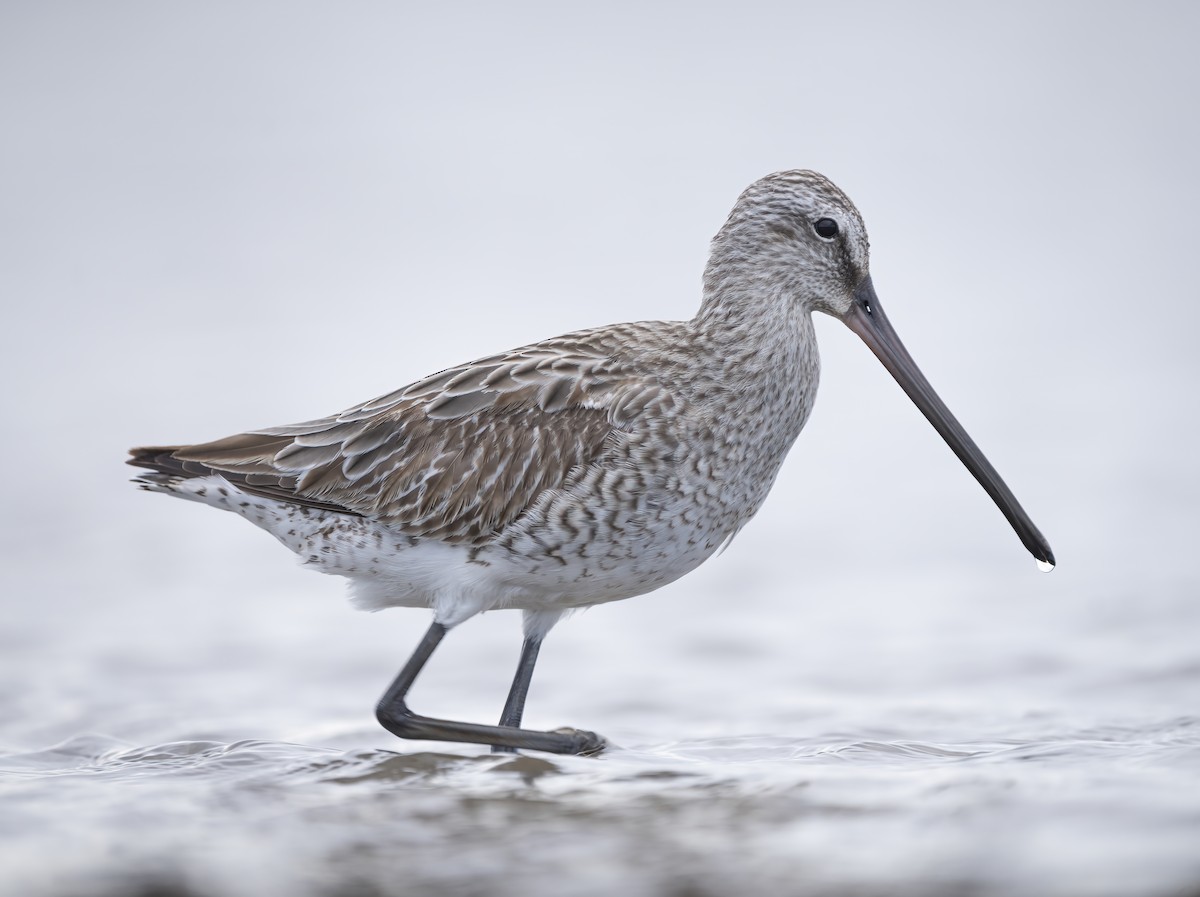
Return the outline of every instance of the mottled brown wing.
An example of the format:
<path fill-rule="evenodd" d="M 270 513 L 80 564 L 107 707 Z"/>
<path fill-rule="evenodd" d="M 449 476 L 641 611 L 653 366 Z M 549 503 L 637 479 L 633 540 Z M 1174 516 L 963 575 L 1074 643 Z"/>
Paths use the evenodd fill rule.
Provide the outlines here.
<path fill-rule="evenodd" d="M 561 487 L 573 470 L 597 458 L 608 439 L 661 392 L 658 386 L 631 375 L 600 346 L 577 334 L 447 370 L 329 418 L 233 436 L 205 444 L 158 450 L 182 469 L 217 471 L 249 492 L 311 506 L 376 517 L 409 534 L 468 544 L 482 541 L 514 520 L 546 490 Z M 154 469 L 164 470 L 163 454 Z"/>

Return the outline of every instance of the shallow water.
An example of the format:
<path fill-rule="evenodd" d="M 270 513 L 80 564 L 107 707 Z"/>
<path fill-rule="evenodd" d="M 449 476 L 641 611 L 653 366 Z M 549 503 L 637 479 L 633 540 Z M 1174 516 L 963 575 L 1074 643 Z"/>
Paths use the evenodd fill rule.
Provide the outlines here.
<path fill-rule="evenodd" d="M 203 894 L 482 893 L 503 894 L 964 893 L 1119 894 L 1176 893 L 1196 869 L 1197 800 L 1179 787 L 1179 776 L 1194 782 L 1200 721 L 1192 717 L 1139 728 L 1058 732 L 1041 725 L 1038 736 L 969 743 L 851 740 L 843 732 L 804 741 L 764 736 L 690 741 L 616 752 L 597 760 L 308 746 L 250 741 L 227 743 L 194 741 L 136 747 L 101 737 L 81 737 L 42 751 L 6 756 L 5 866 L 18 893 L 127 893 L 141 885 Z M 49 875 L 40 860 L 50 837 L 61 851 Z"/>
<path fill-rule="evenodd" d="M 476 747 L 400 743 L 372 725 L 370 704 L 425 625 L 421 612 L 357 615 L 328 600 L 332 580 L 296 574 L 315 591 L 297 597 L 272 588 L 237 609 L 237 625 L 186 600 L 193 590 L 220 589 L 203 577 L 161 603 L 135 599 L 106 613 L 141 617 L 150 639 L 130 639 L 86 624 L 60 631 L 56 640 L 10 637 L 5 662 L 41 673 L 22 694 L 5 696 L 10 749 L 3 753 L 0 861 L 8 894 L 114 894 L 262 895 L 403 894 L 897 894 L 1190 895 L 1200 890 L 1200 658 L 1193 640 L 1197 611 L 1186 592 L 1153 602 L 1059 600 L 1048 608 L 1028 594 L 988 613 L 951 588 L 908 598 L 908 613 L 885 620 L 854 584 L 826 583 L 832 599 L 783 606 L 784 591 L 768 588 L 728 608 L 721 565 L 693 588 L 582 614 L 553 632 L 530 699 L 530 725 L 576 724 L 601 730 L 617 744 L 600 757 L 494 756 Z M 417 685 L 413 702 L 420 711 L 485 720 L 497 714 L 518 642 L 514 617 L 499 612 L 456 629 Z M 94 610 L 77 603 L 69 618 L 85 621 Z M 758 620 L 774 607 L 778 626 Z"/>

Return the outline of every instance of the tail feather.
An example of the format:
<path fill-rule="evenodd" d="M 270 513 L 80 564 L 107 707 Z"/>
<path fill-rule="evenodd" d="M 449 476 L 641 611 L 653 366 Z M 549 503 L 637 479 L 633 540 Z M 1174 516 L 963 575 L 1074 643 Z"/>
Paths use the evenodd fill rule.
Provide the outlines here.
<path fill-rule="evenodd" d="M 249 470 L 238 470 L 231 462 L 230 467 L 219 467 L 182 457 L 213 446 L 243 448 L 247 442 L 251 445 L 250 451 L 259 450 L 262 439 L 250 440 L 258 434 L 245 434 L 214 443 L 197 446 L 156 446 L 132 448 L 126 464 L 154 472 L 137 476 L 133 481 L 145 490 L 194 497 L 183 494 L 192 490 L 179 488 L 187 480 L 211 477 L 218 477 L 243 492 L 292 504 L 357 516 L 361 516 L 358 512 L 333 503 L 298 494 L 295 490 L 295 477 L 278 475 L 269 476 L 257 472 L 258 465 L 243 464 Z M 199 490 L 199 494 L 202 498 L 205 490 Z"/>
<path fill-rule="evenodd" d="M 126 463 L 132 466 L 148 469 L 167 476 L 182 479 L 214 475 L 217 471 L 199 462 L 182 460 L 174 454 L 184 446 L 158 446 L 132 448 Z"/>

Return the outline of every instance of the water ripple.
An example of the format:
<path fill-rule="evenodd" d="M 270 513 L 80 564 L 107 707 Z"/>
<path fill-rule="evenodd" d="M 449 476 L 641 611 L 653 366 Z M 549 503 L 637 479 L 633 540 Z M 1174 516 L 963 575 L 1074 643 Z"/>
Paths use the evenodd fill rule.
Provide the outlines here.
<path fill-rule="evenodd" d="M 1192 848 L 1200 828 L 1200 807 L 1194 799 L 1200 767 L 1200 717 L 1068 727 L 1042 717 L 1025 720 L 1034 737 L 997 737 L 981 741 L 904 739 L 884 727 L 792 738 L 775 735 L 700 738 L 615 749 L 595 758 L 500 754 L 469 748 L 399 751 L 368 747 L 333 748 L 283 742 L 190 740 L 134 745 L 101 735 L 80 735 L 36 751 L 0 753 L 0 778 L 5 796 L 0 823 L 0 863 L 23 895 L 172 893 L 201 897 L 366 895 L 475 893 L 482 881 L 498 897 L 550 897 L 565 873 L 590 884 L 578 893 L 665 893 L 766 895 L 791 894 L 799 863 L 810 889 L 823 894 L 1031 893 L 1106 897 L 1128 892 L 1112 885 L 1137 881 L 1140 893 L 1200 880 L 1200 861 Z M 76 847 L 48 868 L 36 848 L 48 835 Z M 896 880 L 922 885 L 907 892 Z"/>

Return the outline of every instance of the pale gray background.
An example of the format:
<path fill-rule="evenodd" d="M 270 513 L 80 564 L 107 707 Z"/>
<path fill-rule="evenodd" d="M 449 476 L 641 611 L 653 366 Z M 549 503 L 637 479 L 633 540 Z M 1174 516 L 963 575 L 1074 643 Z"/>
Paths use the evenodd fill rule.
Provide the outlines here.
<path fill-rule="evenodd" d="M 1009 6 L 832 4 L 581 8 L 347 4 L 335 5 L 21 4 L 6 5 L 0 59 L 4 112 L 1 288 L 4 298 L 6 549 L 49 601 L 19 602 L 52 611 L 67 596 L 121 594 L 152 565 L 231 585 L 240 580 L 213 560 L 287 576 L 287 559 L 234 520 L 127 489 L 118 463 L 128 444 L 193 440 L 325 414 L 458 361 L 560 332 L 613 320 L 691 316 L 709 239 L 746 183 L 774 169 L 806 166 L 828 173 L 858 201 L 872 231 L 875 283 L 910 349 L 1050 537 L 1063 565 L 1051 578 L 1034 578 L 1003 522 L 863 347 L 837 324 L 821 320 L 825 369 L 819 406 L 767 507 L 728 556 L 673 592 L 690 591 L 783 552 L 804 567 L 979 564 L 1009 587 L 1053 593 L 1121 582 L 1146 593 L 1190 581 L 1198 479 L 1193 461 L 1196 298 L 1192 277 L 1198 180 L 1194 9 L 1185 4 L 1037 4 Z M 297 576 L 296 589 L 328 592 L 333 581 Z"/>
<path fill-rule="evenodd" d="M 421 611 L 356 616 L 344 606 L 341 582 L 301 571 L 270 538 L 228 515 L 133 490 L 121 462 L 128 445 L 205 439 L 324 415 L 460 361 L 564 331 L 620 320 L 691 316 L 708 244 L 741 189 L 768 171 L 805 166 L 827 173 L 856 201 L 871 230 L 875 286 L 909 349 L 1050 539 L 1062 566 L 1042 577 L 992 505 L 865 348 L 835 321 L 819 321 L 824 366 L 820 400 L 766 507 L 725 555 L 655 596 L 595 610 L 559 627 L 548 642 L 529 711 L 532 725 L 591 725 L 627 743 L 806 728 L 796 708 L 838 704 L 837 683 L 908 701 L 937 694 L 945 656 L 975 657 L 988 707 L 1070 706 L 1028 673 L 1077 655 L 1119 694 L 1127 678 L 1193 670 L 1166 690 L 1164 713 L 1195 710 L 1196 658 L 1183 648 L 1197 631 L 1196 336 L 1200 315 L 1195 279 L 1200 7 L 1187 3 L 296 4 L 6 2 L 0 10 L 0 292 L 3 299 L 4 649 L 7 748 L 31 750 L 89 731 L 135 743 L 200 735 L 322 743 L 349 730 L 382 747 L 395 743 L 371 728 L 370 705 L 428 621 Z M 497 713 L 518 641 L 516 620 L 500 613 L 465 626 L 432 664 L 420 703 L 483 719 Z"/>

